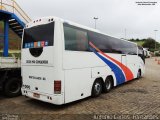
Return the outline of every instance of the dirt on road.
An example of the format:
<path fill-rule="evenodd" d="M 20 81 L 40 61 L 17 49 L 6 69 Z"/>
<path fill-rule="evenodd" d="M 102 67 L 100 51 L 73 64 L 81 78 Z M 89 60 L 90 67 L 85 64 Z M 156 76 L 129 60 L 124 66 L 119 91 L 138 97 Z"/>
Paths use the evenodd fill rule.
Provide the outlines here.
<path fill-rule="evenodd" d="M 97 98 L 91 98 L 91 97 L 65 105 L 59 106 L 54 105 L 24 97 L 25 96 L 22 96 L 14 98 L 5 98 L 1 93 L 0 96 L 0 119 L 12 117 L 19 120 L 20 119 L 27 119 L 25 120 L 32 119 L 43 119 L 47 120 L 52 119 L 74 119 L 72 120 L 79 119 L 98 119 L 97 114 L 100 115 L 138 115 L 136 114 L 143 115 L 160 115 L 160 67 L 154 59 L 155 58 L 150 58 L 146 60 L 146 73 L 144 77 L 138 80 L 134 80 L 125 84 L 119 86 L 113 89 L 108 93 L 107 94 L 103 94 Z M 102 116 L 105 117 L 106 119 L 106 116 Z M 155 119 L 158 118 L 157 116 Z"/>

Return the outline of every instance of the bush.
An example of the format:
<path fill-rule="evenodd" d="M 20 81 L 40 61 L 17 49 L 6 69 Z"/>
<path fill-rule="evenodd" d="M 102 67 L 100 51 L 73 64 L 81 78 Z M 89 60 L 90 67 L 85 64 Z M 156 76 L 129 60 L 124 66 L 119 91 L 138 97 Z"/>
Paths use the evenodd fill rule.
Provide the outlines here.
<path fill-rule="evenodd" d="M 156 52 L 155 55 L 156 56 L 160 56 L 160 53 Z"/>

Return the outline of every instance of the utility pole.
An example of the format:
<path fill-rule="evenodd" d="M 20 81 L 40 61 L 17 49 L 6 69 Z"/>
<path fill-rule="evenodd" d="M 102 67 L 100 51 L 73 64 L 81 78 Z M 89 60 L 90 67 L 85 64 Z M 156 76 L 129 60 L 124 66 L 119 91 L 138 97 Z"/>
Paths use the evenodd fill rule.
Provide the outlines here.
<path fill-rule="evenodd" d="M 95 30 L 97 26 L 96 24 L 98 23 L 96 23 L 98 19 L 98 17 L 94 17 L 93 19 L 95 20 Z"/>
<path fill-rule="evenodd" d="M 156 50 L 156 32 L 159 30 L 154 30 L 155 34 L 155 52 Z"/>

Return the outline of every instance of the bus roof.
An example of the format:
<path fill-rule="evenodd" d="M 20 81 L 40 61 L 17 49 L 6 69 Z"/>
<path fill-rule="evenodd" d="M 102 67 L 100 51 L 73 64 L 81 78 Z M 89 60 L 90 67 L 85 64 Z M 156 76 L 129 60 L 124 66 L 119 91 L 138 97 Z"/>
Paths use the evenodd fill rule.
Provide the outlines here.
<path fill-rule="evenodd" d="M 88 27 L 84 25 L 79 24 L 68 20 L 66 20 L 59 18 L 63 23 L 67 23 L 71 25 L 79 27 L 87 30 L 99 33 L 105 35 L 110 36 L 110 37 L 118 39 L 124 41 L 138 45 L 136 44 L 138 43 L 132 42 L 127 40 L 114 37 L 105 33 L 93 28 Z"/>
<path fill-rule="evenodd" d="M 34 20 L 27 24 L 26 26 L 32 26 L 34 22 L 36 26 L 37 25 L 36 22 L 36 21 L 42 19 L 40 20 L 44 19 L 48 19 L 46 20 L 51 19 L 52 19 L 63 22 L 64 23 L 65 23 L 75 26 L 80 27 L 80 28 L 88 30 L 94 32 L 101 34 L 106 35 L 110 37 L 118 39 L 124 41 L 135 44 L 137 45 L 138 44 L 127 40 L 114 37 L 105 33 L 93 28 L 88 27 L 84 25 L 78 24 L 78 23 L 63 19 L 58 17 L 53 16 L 50 16 L 46 17 L 42 17 Z"/>

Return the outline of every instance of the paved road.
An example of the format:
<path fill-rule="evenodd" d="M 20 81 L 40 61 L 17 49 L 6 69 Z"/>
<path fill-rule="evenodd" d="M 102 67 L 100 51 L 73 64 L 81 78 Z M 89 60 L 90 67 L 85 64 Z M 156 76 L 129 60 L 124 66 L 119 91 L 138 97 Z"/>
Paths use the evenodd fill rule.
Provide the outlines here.
<path fill-rule="evenodd" d="M 93 114 L 118 114 L 116 115 L 125 114 L 160 114 L 160 65 L 156 64 L 158 63 L 154 61 L 154 57 L 146 60 L 146 73 L 145 77 L 138 80 L 134 80 L 123 85 L 117 87 L 113 89 L 110 93 L 104 94 L 97 98 L 87 98 L 83 100 L 65 105 L 61 106 L 57 106 L 39 101 L 26 98 L 22 96 L 15 98 L 10 99 L 6 98 L 2 95 L 0 95 L 0 113 L 2 113 L 5 117 L 4 113 L 8 113 L 12 115 L 14 114 L 18 114 L 18 118 L 29 119 L 29 118 L 50 119 L 63 119 L 65 116 L 65 119 L 75 119 L 78 117 L 82 119 L 87 118 L 85 117 L 94 118 Z M 28 115 L 31 114 L 33 115 Z M 12 116 L 15 117 L 17 116 Z"/>

